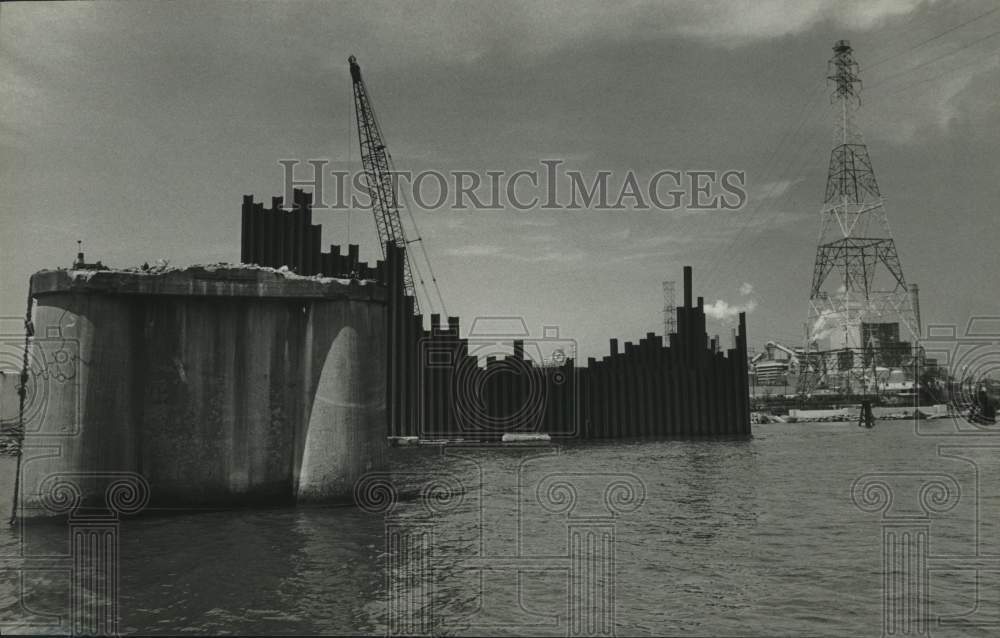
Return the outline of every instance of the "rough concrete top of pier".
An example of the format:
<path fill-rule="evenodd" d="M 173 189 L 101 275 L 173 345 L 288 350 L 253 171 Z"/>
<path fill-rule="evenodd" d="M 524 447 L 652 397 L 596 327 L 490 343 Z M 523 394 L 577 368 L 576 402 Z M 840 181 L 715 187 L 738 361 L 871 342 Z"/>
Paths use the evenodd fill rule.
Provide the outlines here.
<path fill-rule="evenodd" d="M 364 300 L 385 303 L 385 288 L 370 280 L 348 279 L 317 276 L 300 276 L 288 270 L 251 265 L 224 264 L 196 265 L 184 267 L 155 267 L 124 269 L 63 269 L 38 271 L 31 277 L 30 290 L 33 296 L 70 292 L 136 295 L 163 295 L 186 296 L 330 299 Z"/>

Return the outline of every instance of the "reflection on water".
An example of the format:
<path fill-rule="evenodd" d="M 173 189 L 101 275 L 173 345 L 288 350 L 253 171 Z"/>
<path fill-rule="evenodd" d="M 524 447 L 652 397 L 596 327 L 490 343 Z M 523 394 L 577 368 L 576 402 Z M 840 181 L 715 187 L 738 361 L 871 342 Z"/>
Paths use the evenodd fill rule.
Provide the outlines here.
<path fill-rule="evenodd" d="M 842 424 L 759 426 L 751 441 L 592 444 L 553 449 L 394 449 L 393 482 L 401 498 L 389 509 L 325 508 L 251 510 L 140 518 L 125 521 L 119 530 L 119 630 L 129 633 L 375 634 L 398 633 L 564 635 L 571 633 L 726 635 L 843 635 L 882 632 L 882 530 L 878 513 L 861 511 L 850 499 L 854 480 L 873 471 L 911 479 L 914 472 L 935 471 L 962 485 L 962 500 L 929 521 L 933 555 L 969 555 L 977 545 L 996 548 L 999 497 L 976 483 L 997 478 L 997 456 L 980 450 L 971 461 L 938 455 L 935 440 L 917 436 L 903 423 L 862 430 Z M 5 632 L 67 632 L 71 618 L 67 528 L 57 524 L 0 531 L 0 628 Z M 957 568 L 937 574 L 928 595 L 929 615 L 958 618 L 956 624 L 930 626 L 931 633 L 989 634 L 982 621 L 996 619 L 1000 579 Z M 893 507 L 920 507 L 902 484 Z M 86 597 L 100 596 L 100 581 L 85 584 Z"/>

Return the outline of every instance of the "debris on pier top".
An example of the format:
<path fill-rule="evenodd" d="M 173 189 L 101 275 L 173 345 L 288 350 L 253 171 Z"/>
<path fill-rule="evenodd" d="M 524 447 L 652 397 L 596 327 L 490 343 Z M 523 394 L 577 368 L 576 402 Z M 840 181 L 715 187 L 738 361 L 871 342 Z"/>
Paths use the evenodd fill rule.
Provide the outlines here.
<path fill-rule="evenodd" d="M 384 298 L 384 289 L 370 280 L 298 275 L 286 268 L 276 268 L 242 264 L 217 263 L 207 265 L 142 267 L 122 269 L 86 270 L 69 269 L 43 270 L 35 273 L 31 278 L 31 294 L 35 296 L 66 291 L 97 292 L 108 294 L 133 294 L 299 298 L 318 298 L 341 297 L 380 300 Z"/>

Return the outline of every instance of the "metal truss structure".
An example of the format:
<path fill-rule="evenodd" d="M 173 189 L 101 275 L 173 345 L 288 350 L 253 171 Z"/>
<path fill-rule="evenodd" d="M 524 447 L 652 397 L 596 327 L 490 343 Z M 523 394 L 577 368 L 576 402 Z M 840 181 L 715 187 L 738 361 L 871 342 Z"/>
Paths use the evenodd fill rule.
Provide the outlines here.
<path fill-rule="evenodd" d="M 919 337 L 919 328 L 910 289 L 906 283 L 868 151 L 853 118 L 860 104 L 861 81 L 850 44 L 843 40 L 836 43 L 827 78 L 835 85 L 832 99 L 838 116 L 821 218 L 821 225 L 809 299 L 810 307 L 799 392 L 826 390 L 839 394 L 875 394 L 888 383 L 889 368 L 907 369 Z M 908 351 L 906 358 L 898 356 L 903 349 Z"/>
<path fill-rule="evenodd" d="M 675 282 L 671 280 L 667 280 L 662 283 L 663 288 L 664 306 L 663 310 L 664 332 L 663 331 L 664 338 L 668 338 L 670 334 L 674 334 L 677 332 L 676 321 L 675 290 Z"/>
<path fill-rule="evenodd" d="M 350 56 L 349 61 L 352 80 L 361 158 L 371 199 L 371 206 L 382 251 L 385 257 L 387 243 L 391 242 L 398 246 L 407 247 L 408 243 L 400 216 L 390 156 L 372 106 L 370 98 L 355 56 Z M 408 256 L 403 265 L 403 281 L 405 293 L 414 298 L 415 313 L 420 314 L 420 307 L 415 290 L 410 258 Z"/>

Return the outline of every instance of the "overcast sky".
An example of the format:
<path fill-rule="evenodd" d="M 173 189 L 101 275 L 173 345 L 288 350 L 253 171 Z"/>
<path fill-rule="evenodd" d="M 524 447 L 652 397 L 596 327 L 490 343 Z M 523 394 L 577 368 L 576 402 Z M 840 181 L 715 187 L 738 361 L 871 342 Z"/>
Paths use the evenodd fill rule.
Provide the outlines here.
<path fill-rule="evenodd" d="M 467 327 L 475 315 L 521 315 L 536 335 L 548 324 L 580 343 L 581 356 L 606 354 L 608 337 L 634 339 L 662 327 L 662 280 L 680 278 L 683 264 L 694 266 L 696 293 L 718 307 L 748 305 L 751 342 L 801 343 L 833 127 L 824 75 L 836 39 L 850 39 L 865 83 L 859 124 L 865 134 L 908 282 L 920 284 L 924 323 L 965 323 L 971 314 L 1000 314 L 1000 13 L 995 2 L 862 1 L 574 2 L 245 2 L 7 3 L 0 5 L 0 213 L 2 217 L 0 315 L 23 316 L 28 276 L 38 269 L 69 265 L 81 238 L 89 257 L 117 267 L 165 258 L 174 264 L 238 261 L 241 195 L 252 193 L 261 201 L 282 193 L 281 158 L 330 158 L 337 167 L 358 167 L 347 56 L 358 55 L 397 168 L 412 170 L 537 169 L 539 160 L 557 158 L 582 171 L 744 170 L 750 198 L 741 210 L 709 212 L 617 211 L 415 211 L 448 307 Z M 372 262 L 378 255 L 371 213 L 359 209 L 350 216 L 350 238 Z M 315 216 L 324 226 L 324 244 L 347 243 L 347 213 L 328 210 Z M 723 319 L 709 327 L 727 335 L 732 324 Z"/>

